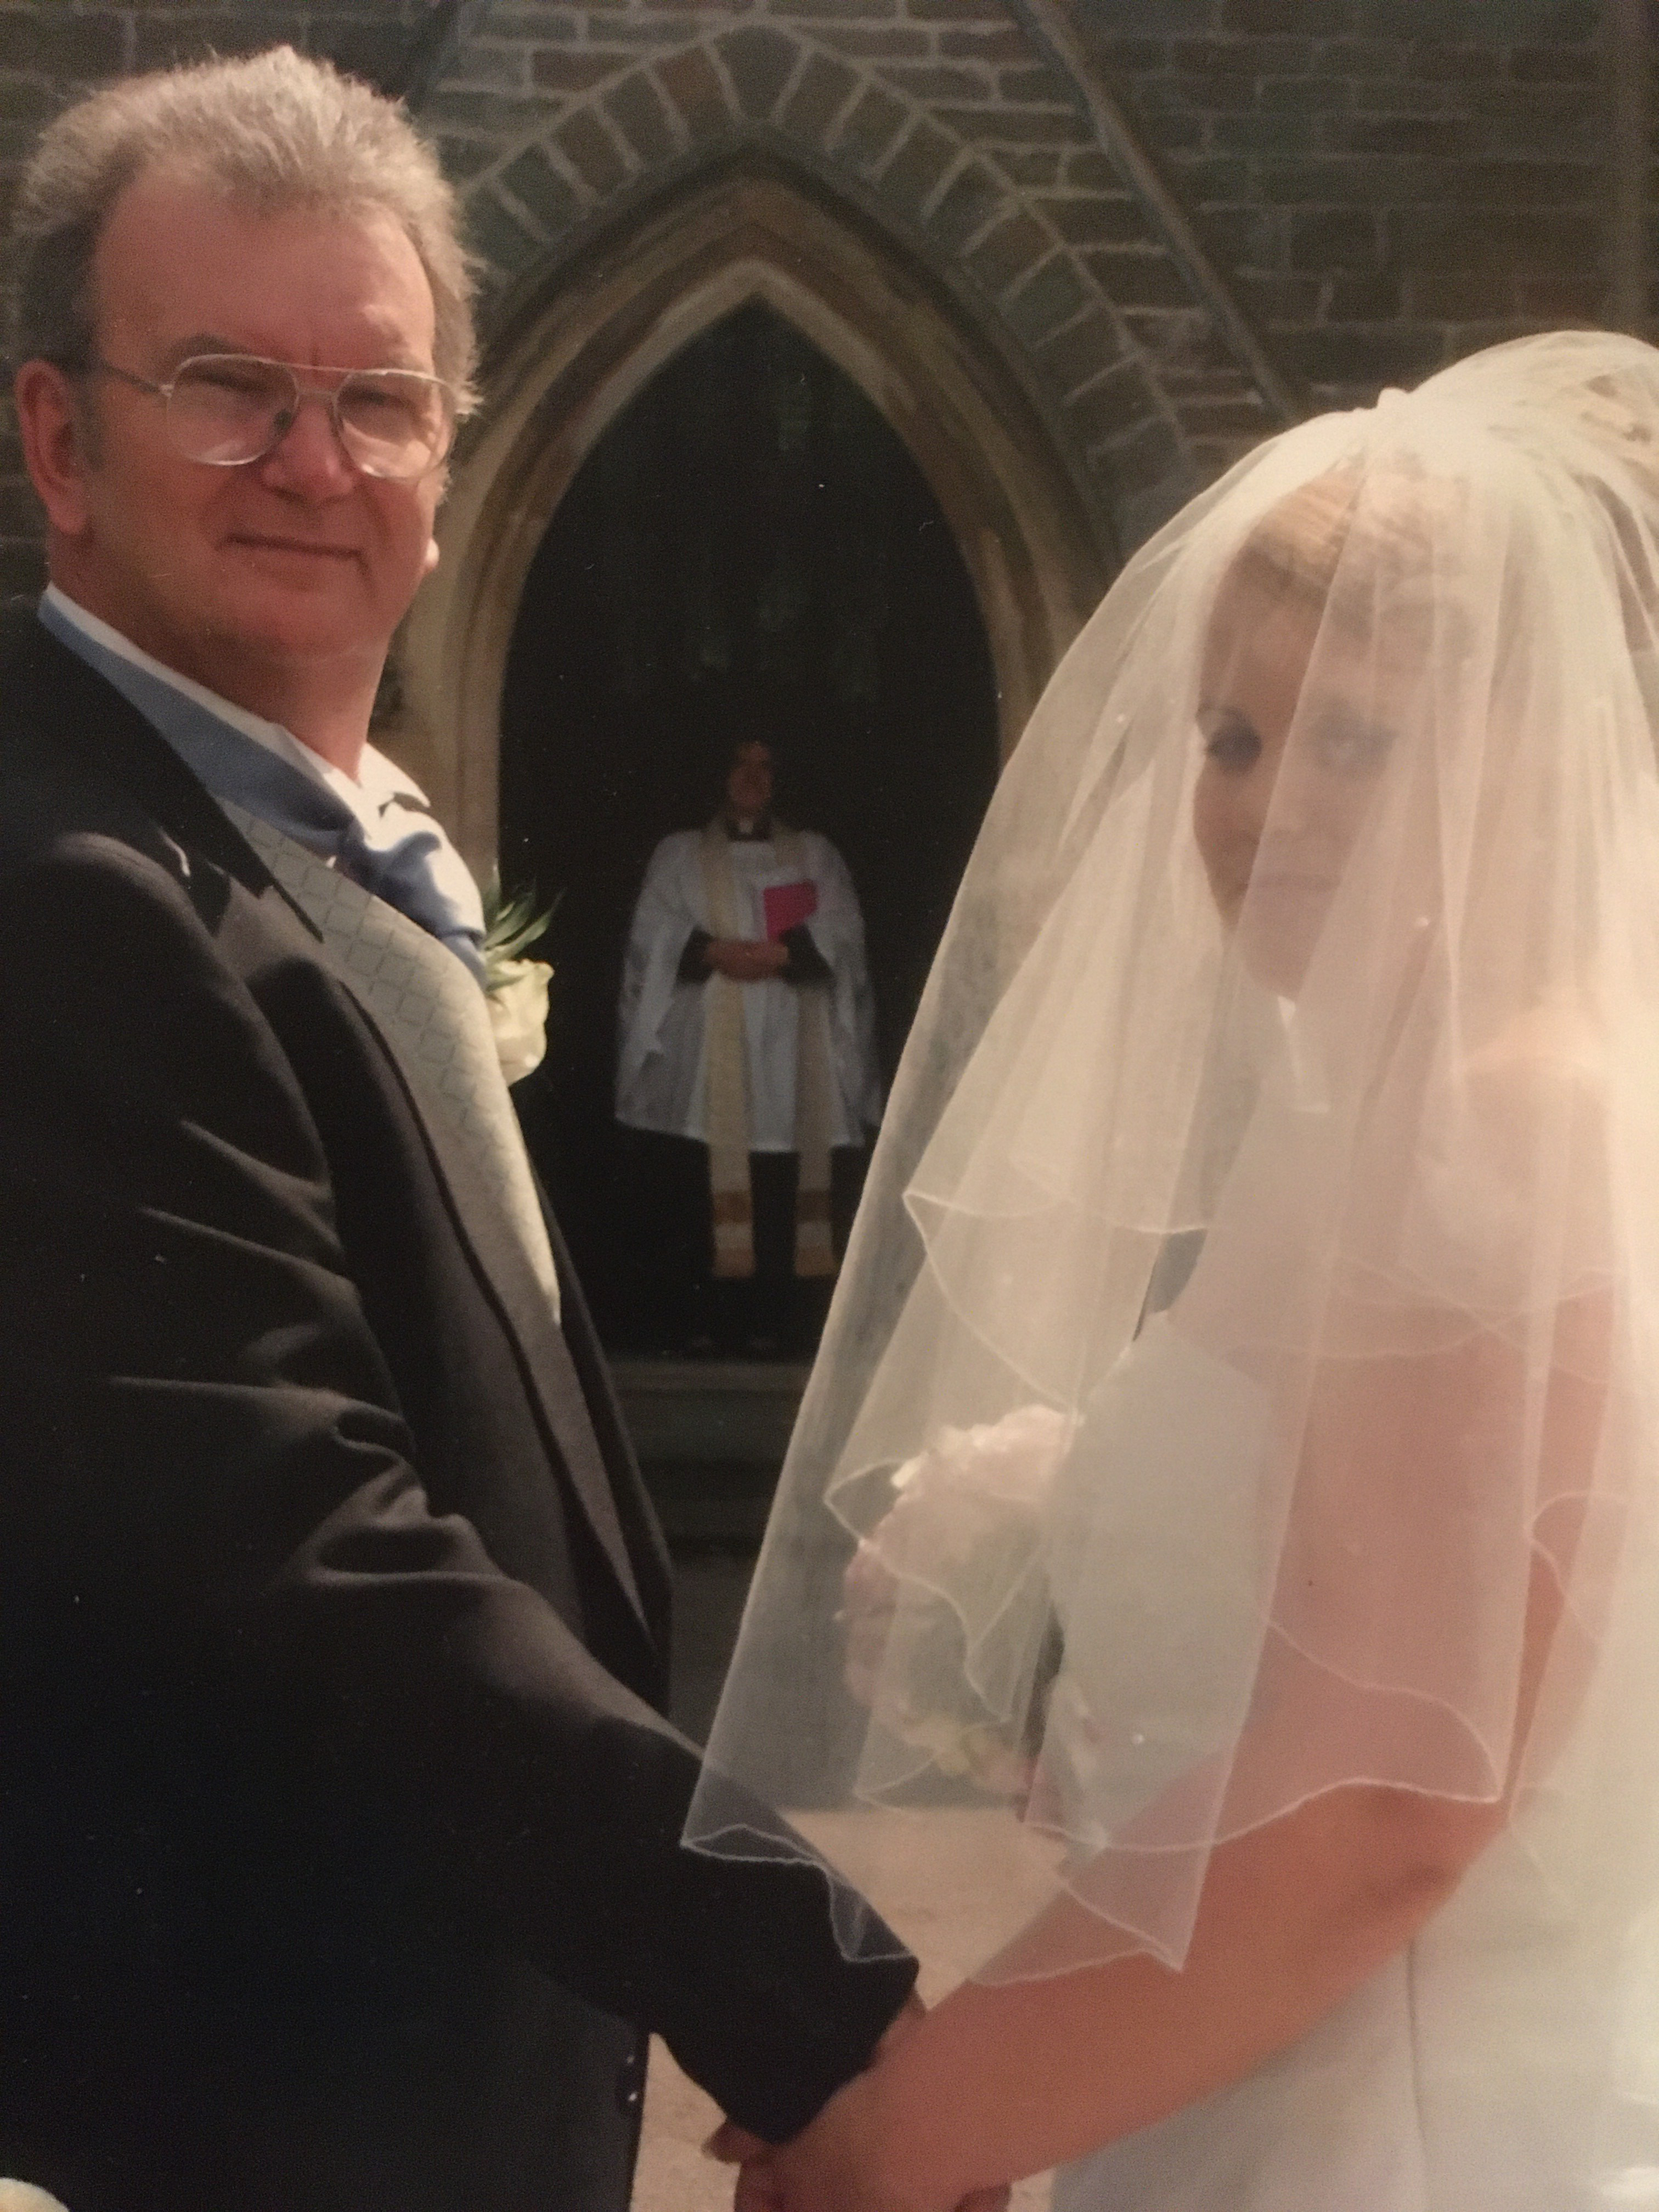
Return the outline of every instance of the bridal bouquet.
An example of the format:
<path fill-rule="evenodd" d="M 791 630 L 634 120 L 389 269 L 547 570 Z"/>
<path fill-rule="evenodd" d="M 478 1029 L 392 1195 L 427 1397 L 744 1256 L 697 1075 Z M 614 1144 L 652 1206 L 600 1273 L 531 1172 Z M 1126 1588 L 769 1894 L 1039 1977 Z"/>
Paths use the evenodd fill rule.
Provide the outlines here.
<path fill-rule="evenodd" d="M 1054 1474 L 1071 1439 L 1072 1424 L 1060 1412 L 1035 1403 L 969 1429 L 948 1428 L 891 1476 L 896 1501 L 859 1546 L 844 1578 L 847 1686 L 890 1734 L 926 1753 L 939 1773 L 969 1779 L 998 1795 L 1023 1797 L 1030 1787 L 1036 1745 L 1030 1741 L 1030 1668 L 1052 1671 L 1053 1653 L 1016 1655 L 1000 1648 L 1000 1631 L 1011 1616 L 1010 1597 L 1033 1577 L 1042 1577 L 1048 1501 Z"/>

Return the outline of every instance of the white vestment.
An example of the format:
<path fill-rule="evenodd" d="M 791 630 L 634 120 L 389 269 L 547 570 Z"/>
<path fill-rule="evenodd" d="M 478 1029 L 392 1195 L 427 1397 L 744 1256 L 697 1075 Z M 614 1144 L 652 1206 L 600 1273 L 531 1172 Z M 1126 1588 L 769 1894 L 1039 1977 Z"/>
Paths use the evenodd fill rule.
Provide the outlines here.
<path fill-rule="evenodd" d="M 800 986 L 772 978 L 744 984 L 742 989 L 750 1149 L 787 1152 L 796 1149 L 799 1024 L 803 1018 L 825 1022 L 830 1072 L 830 1139 L 834 1146 L 860 1146 L 881 1114 L 881 1095 L 875 1054 L 873 1008 L 859 904 L 844 861 L 827 839 L 811 831 L 796 833 L 818 905 L 803 926 L 831 971 L 828 987 Z M 701 830 L 672 834 L 659 844 L 647 867 L 631 925 L 621 995 L 617 1117 L 630 1127 L 708 1141 L 706 983 L 679 981 L 679 962 L 693 930 L 721 934 L 708 910 Z M 728 848 L 738 900 L 748 910 L 746 936 L 765 937 L 764 893 L 801 878 L 775 842 L 733 839 Z"/>

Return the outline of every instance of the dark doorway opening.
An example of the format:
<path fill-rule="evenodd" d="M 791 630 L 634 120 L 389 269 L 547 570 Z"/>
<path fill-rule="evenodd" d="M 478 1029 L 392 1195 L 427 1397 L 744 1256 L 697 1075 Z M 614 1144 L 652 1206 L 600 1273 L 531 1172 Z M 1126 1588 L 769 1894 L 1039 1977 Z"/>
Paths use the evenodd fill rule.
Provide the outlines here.
<path fill-rule="evenodd" d="M 627 1249 L 630 1207 L 613 1114 L 617 1003 L 625 933 L 647 858 L 663 835 L 702 823 L 715 811 L 720 751 L 745 735 L 772 743 L 780 764 L 779 815 L 829 836 L 848 863 L 865 911 L 884 1077 L 890 1079 L 998 769 L 996 697 L 990 652 L 967 572 L 943 514 L 903 443 L 860 389 L 786 320 L 754 304 L 716 324 L 671 362 L 601 438 L 556 511 L 532 566 L 517 618 L 501 703 L 501 846 L 503 881 L 560 903 L 541 953 L 555 964 L 547 1060 L 516 1093 L 531 1149 L 551 1194 L 608 1349 L 635 1351 L 650 1251 Z"/>

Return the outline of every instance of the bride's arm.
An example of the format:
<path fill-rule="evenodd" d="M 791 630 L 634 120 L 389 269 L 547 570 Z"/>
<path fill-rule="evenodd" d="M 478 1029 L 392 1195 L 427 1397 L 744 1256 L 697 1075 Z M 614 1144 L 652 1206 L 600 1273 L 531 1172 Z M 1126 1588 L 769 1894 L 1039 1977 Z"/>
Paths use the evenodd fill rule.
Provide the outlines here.
<path fill-rule="evenodd" d="M 1502 1808 L 1455 1806 L 1396 1791 L 1348 1787 L 1214 1850 L 1187 1960 L 1178 1973 L 1142 1954 L 1036 1979 L 961 1984 L 888 2060 L 845 2089 L 774 2166 L 781 2204 L 796 2212 L 946 2212 L 973 2189 L 1046 2169 L 1152 2124 L 1236 2081 L 1305 2032 L 1418 1931 L 1504 1820 Z M 1073 1956 L 1098 1938 L 1098 1923 L 1069 1896 L 1049 1908 L 1024 1938 L 1038 1963 L 1048 1952 Z"/>
<path fill-rule="evenodd" d="M 1145 2127 L 1241 2078 L 1300 2036 L 1413 1938 L 1508 1819 L 1506 1802 L 1469 1803 L 1403 1790 L 1350 1784 L 1329 1791 L 1212 1850 L 1185 1965 L 1176 1972 L 1142 1953 L 1055 1973 L 1051 1966 L 1099 1948 L 1100 1923 L 1069 1895 L 1050 1905 L 998 1965 L 1028 1978 L 962 1984 L 886 2060 L 833 2099 L 810 2130 L 778 2155 L 767 2179 L 786 2212 L 945 2212 L 971 2190 L 1041 2171 Z M 1433 1424 L 1468 1401 L 1476 1375 L 1455 1359 L 1405 1422 L 1350 1401 L 1329 1409 L 1344 1430 L 1372 1437 L 1371 1472 L 1379 1475 L 1378 1455 L 1395 1457 L 1395 1508 L 1419 1507 L 1436 1489 Z M 1607 1319 L 1600 1313 L 1575 1320 L 1573 1369 L 1551 1389 L 1545 1450 L 1556 1493 L 1585 1488 L 1602 1411 L 1593 1350 Z M 1523 1746 L 1561 1611 L 1556 1570 L 1536 1553 L 1530 1577 L 1514 1742 Z M 1372 1377 L 1401 1408 L 1400 1377 Z M 1480 1384 L 1498 1388 L 1488 1356 Z"/>

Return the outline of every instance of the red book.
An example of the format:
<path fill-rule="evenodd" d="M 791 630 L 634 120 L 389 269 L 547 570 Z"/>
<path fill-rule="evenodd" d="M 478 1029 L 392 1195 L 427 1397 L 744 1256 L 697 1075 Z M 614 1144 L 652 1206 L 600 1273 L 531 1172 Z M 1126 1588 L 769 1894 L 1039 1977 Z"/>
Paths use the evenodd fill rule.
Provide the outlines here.
<path fill-rule="evenodd" d="M 774 941 L 781 939 L 788 931 L 807 921 L 817 909 L 818 901 L 816 885 L 810 880 L 799 880 L 767 888 L 763 894 L 767 938 Z"/>

